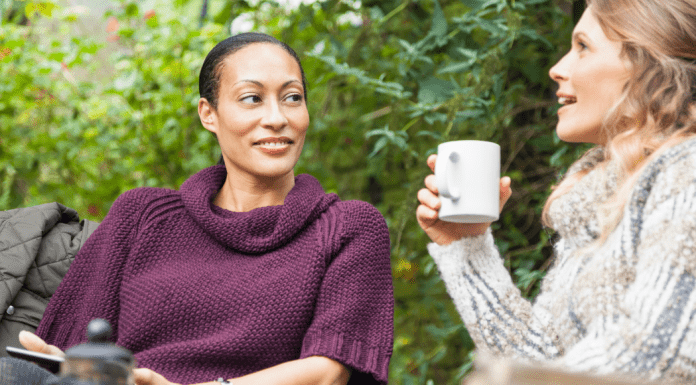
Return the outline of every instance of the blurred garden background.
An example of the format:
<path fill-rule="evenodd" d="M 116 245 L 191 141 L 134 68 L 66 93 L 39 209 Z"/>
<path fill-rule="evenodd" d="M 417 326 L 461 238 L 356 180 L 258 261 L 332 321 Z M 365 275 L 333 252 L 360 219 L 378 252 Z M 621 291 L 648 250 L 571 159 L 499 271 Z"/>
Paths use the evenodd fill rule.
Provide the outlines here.
<path fill-rule="evenodd" d="M 220 152 L 214 137 L 200 125 L 197 112 L 199 70 L 206 54 L 216 43 L 232 34 L 249 30 L 267 32 L 293 47 L 302 59 L 309 85 L 308 104 L 311 120 L 304 150 L 295 173 L 310 173 L 319 179 L 328 192 L 337 192 L 343 200 L 358 199 L 373 203 L 387 219 L 391 234 L 395 298 L 395 342 L 389 381 L 395 384 L 458 384 L 470 369 L 473 345 L 426 250 L 427 239 L 415 221 L 416 194 L 429 170 L 424 161 L 442 141 L 465 139 L 489 140 L 501 144 L 503 174 L 512 177 L 514 194 L 493 229 L 502 255 L 522 293 L 532 299 L 549 264 L 553 233 L 539 225 L 542 204 L 563 171 L 587 147 L 560 142 L 554 134 L 556 103 L 554 83 L 548 78 L 548 69 L 569 49 L 572 26 L 582 10 L 583 1 L 555 0 L 246 0 L 50 0 L 44 1 L 0 0 L 0 210 L 57 201 L 78 211 L 81 217 L 101 221 L 120 192 L 141 186 L 177 188 L 188 176 L 216 162 Z"/>

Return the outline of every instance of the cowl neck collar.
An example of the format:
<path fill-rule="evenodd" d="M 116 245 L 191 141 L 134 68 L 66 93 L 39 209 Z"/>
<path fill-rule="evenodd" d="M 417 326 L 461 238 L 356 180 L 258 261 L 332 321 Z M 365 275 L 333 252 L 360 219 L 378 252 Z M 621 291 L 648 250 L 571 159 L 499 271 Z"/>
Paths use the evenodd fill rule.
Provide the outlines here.
<path fill-rule="evenodd" d="M 224 165 L 217 165 L 205 169 L 193 175 L 181 185 L 180 190 L 183 202 L 188 212 L 201 227 L 216 240 L 230 248 L 247 254 L 258 254 L 271 251 L 287 243 L 303 229 L 312 222 L 332 204 L 340 199 L 335 194 L 326 194 L 317 180 L 310 175 L 302 174 L 295 177 L 295 184 L 286 197 L 283 205 L 262 207 L 246 212 L 234 212 L 223 209 L 213 204 L 213 200 L 225 181 L 227 174 Z"/>

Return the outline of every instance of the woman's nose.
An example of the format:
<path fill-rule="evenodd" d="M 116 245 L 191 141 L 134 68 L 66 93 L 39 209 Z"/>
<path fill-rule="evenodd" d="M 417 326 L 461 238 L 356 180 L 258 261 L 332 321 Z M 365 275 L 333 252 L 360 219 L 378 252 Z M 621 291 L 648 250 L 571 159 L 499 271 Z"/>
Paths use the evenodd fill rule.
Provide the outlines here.
<path fill-rule="evenodd" d="M 549 75 L 551 79 L 557 82 L 560 82 L 568 79 L 568 68 L 567 64 L 568 60 L 568 55 L 566 55 L 558 61 L 555 65 L 551 67 L 549 71 Z"/>
<path fill-rule="evenodd" d="M 269 103 L 265 112 L 264 117 L 262 121 L 262 125 L 270 129 L 275 129 L 275 130 L 283 128 L 288 122 L 287 118 L 279 102 L 272 102 Z"/>

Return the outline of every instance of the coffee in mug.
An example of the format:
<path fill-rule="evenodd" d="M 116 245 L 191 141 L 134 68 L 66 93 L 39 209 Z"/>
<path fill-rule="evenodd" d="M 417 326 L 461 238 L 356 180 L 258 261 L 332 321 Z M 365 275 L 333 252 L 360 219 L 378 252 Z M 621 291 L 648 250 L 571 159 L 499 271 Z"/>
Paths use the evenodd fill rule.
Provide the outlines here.
<path fill-rule="evenodd" d="M 441 202 L 441 207 L 439 211 L 439 218 L 445 221 L 463 223 L 482 223 L 495 221 L 499 218 L 500 174 L 500 145 L 491 142 L 470 140 L 445 142 L 438 146 L 438 155 L 435 168 L 436 184 Z"/>

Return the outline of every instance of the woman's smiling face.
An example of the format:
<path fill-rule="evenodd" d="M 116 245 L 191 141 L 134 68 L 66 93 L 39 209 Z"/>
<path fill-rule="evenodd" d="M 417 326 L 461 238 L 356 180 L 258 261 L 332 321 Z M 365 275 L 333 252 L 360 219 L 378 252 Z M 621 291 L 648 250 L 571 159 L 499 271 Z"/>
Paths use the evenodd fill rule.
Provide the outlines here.
<path fill-rule="evenodd" d="M 203 98 L 199 103 L 199 114 L 204 127 L 217 135 L 228 172 L 234 172 L 237 177 L 256 179 L 280 178 L 291 173 L 300 156 L 309 122 L 309 117 L 305 101 L 300 67 L 293 57 L 280 46 L 268 43 L 253 43 L 224 58 L 221 66 L 218 102 L 216 110 Z"/>
<path fill-rule="evenodd" d="M 619 98 L 630 75 L 625 61 L 620 57 L 622 46 L 620 42 L 608 39 L 597 20 L 588 7 L 575 27 L 573 33 L 571 50 L 549 70 L 551 78 L 559 84 L 558 97 L 560 103 L 565 105 L 558 110 L 559 119 L 556 130 L 559 138 L 567 142 L 580 142 L 602 144 L 607 139 L 600 130 L 604 118 Z"/>

